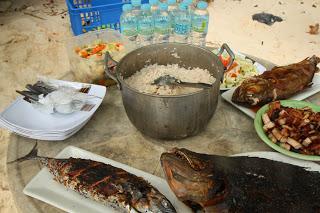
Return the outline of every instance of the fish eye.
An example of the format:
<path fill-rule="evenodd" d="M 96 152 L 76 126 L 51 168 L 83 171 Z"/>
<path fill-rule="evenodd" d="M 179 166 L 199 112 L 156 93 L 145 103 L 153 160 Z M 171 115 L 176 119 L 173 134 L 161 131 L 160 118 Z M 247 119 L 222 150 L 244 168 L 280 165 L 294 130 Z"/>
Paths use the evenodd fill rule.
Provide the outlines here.
<path fill-rule="evenodd" d="M 168 202 L 166 200 L 162 200 L 161 202 L 162 206 L 164 206 L 166 209 L 168 206 Z"/>

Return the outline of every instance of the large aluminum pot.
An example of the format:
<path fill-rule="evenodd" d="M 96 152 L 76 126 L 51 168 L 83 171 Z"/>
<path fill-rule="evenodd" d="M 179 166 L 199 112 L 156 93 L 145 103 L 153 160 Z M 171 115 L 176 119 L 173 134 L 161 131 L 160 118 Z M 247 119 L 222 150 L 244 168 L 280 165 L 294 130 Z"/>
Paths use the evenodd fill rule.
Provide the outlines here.
<path fill-rule="evenodd" d="M 171 43 L 165 43 L 161 44 L 156 44 L 142 47 L 131 52 L 121 59 L 117 65 L 110 58 L 107 53 L 107 63 L 106 74 L 117 82 L 121 92 L 124 106 L 128 117 L 134 126 L 145 135 L 160 139 L 179 139 L 195 135 L 204 130 L 215 111 L 218 101 L 220 83 L 224 70 L 223 66 L 218 57 L 209 50 L 204 48 L 187 44 Z M 157 64 L 161 65 L 174 64 L 178 64 L 183 67 L 197 67 L 208 70 L 216 79 L 211 88 L 188 94 L 180 95 L 170 95 L 170 96 L 147 94 L 142 93 L 130 87 L 124 80 L 143 68 L 150 64 Z M 221 49 L 220 53 L 225 49 L 234 58 L 232 51 L 224 44 Z"/>

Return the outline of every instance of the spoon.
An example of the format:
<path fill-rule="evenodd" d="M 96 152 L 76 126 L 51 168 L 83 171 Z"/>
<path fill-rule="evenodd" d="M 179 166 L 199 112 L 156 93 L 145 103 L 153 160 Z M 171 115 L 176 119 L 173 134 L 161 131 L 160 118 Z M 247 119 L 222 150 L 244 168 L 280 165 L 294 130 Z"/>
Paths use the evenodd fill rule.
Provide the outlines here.
<path fill-rule="evenodd" d="M 163 75 L 165 76 L 160 76 L 160 77 L 154 80 L 155 81 L 150 84 L 155 85 L 160 85 L 158 86 L 170 85 L 177 85 L 185 87 L 202 88 L 211 88 L 212 86 L 212 84 L 202 83 L 198 83 L 184 82 L 172 76 L 168 75 Z"/>

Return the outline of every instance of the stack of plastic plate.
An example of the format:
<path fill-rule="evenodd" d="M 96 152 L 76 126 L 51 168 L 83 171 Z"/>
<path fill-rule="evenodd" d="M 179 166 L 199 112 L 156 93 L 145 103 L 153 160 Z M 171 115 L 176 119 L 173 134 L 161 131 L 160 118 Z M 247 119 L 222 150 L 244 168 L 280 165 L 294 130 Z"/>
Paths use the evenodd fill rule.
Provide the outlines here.
<path fill-rule="evenodd" d="M 102 102 L 106 92 L 106 87 L 92 84 L 89 84 L 90 88 L 88 94 L 95 98 L 90 99 L 90 104 L 95 105 L 90 111 L 79 111 L 68 114 L 52 113 L 54 114 L 47 114 L 38 110 L 20 96 L 0 114 L 0 125 L 4 128 L 21 136 L 41 140 L 52 140 L 50 141 L 65 140 L 77 132 L 88 122 Z M 55 80 L 57 83 L 62 84 L 76 88 L 81 88 L 85 85 L 83 83 L 71 82 Z"/>

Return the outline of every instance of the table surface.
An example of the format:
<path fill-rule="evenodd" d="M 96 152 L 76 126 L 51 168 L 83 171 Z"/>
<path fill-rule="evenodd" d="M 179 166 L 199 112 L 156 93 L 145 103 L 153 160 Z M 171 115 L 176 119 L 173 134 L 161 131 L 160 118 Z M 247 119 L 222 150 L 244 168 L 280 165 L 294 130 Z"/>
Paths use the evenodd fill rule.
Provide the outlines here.
<path fill-rule="evenodd" d="M 208 124 L 206 130 L 196 136 L 176 141 L 165 141 L 153 139 L 143 135 L 132 125 L 127 117 L 123 106 L 120 91 L 115 87 L 107 88 L 107 94 L 105 99 L 100 107 L 92 118 L 84 128 L 72 137 L 64 141 L 41 141 L 25 138 L 12 134 L 7 153 L 7 162 L 14 160 L 28 153 L 34 144 L 38 141 L 39 155 L 53 157 L 66 147 L 70 145 L 78 147 L 125 164 L 161 177 L 163 176 L 159 160 L 161 153 L 174 147 L 183 147 L 198 152 L 212 154 L 229 155 L 246 152 L 259 151 L 272 151 L 268 146 L 259 139 L 254 129 L 253 120 L 220 98 L 215 114 Z M 40 171 L 41 167 L 37 161 L 25 161 L 25 162 L 9 164 L 7 166 L 8 178 L 11 191 L 20 212 L 64 212 L 43 202 L 27 196 L 22 193 L 23 189 L 30 180 Z M 274 66 L 267 61 L 255 59 L 268 68 Z M 317 94 L 311 97 L 307 100 L 313 102 L 320 99 L 320 94 Z"/>

